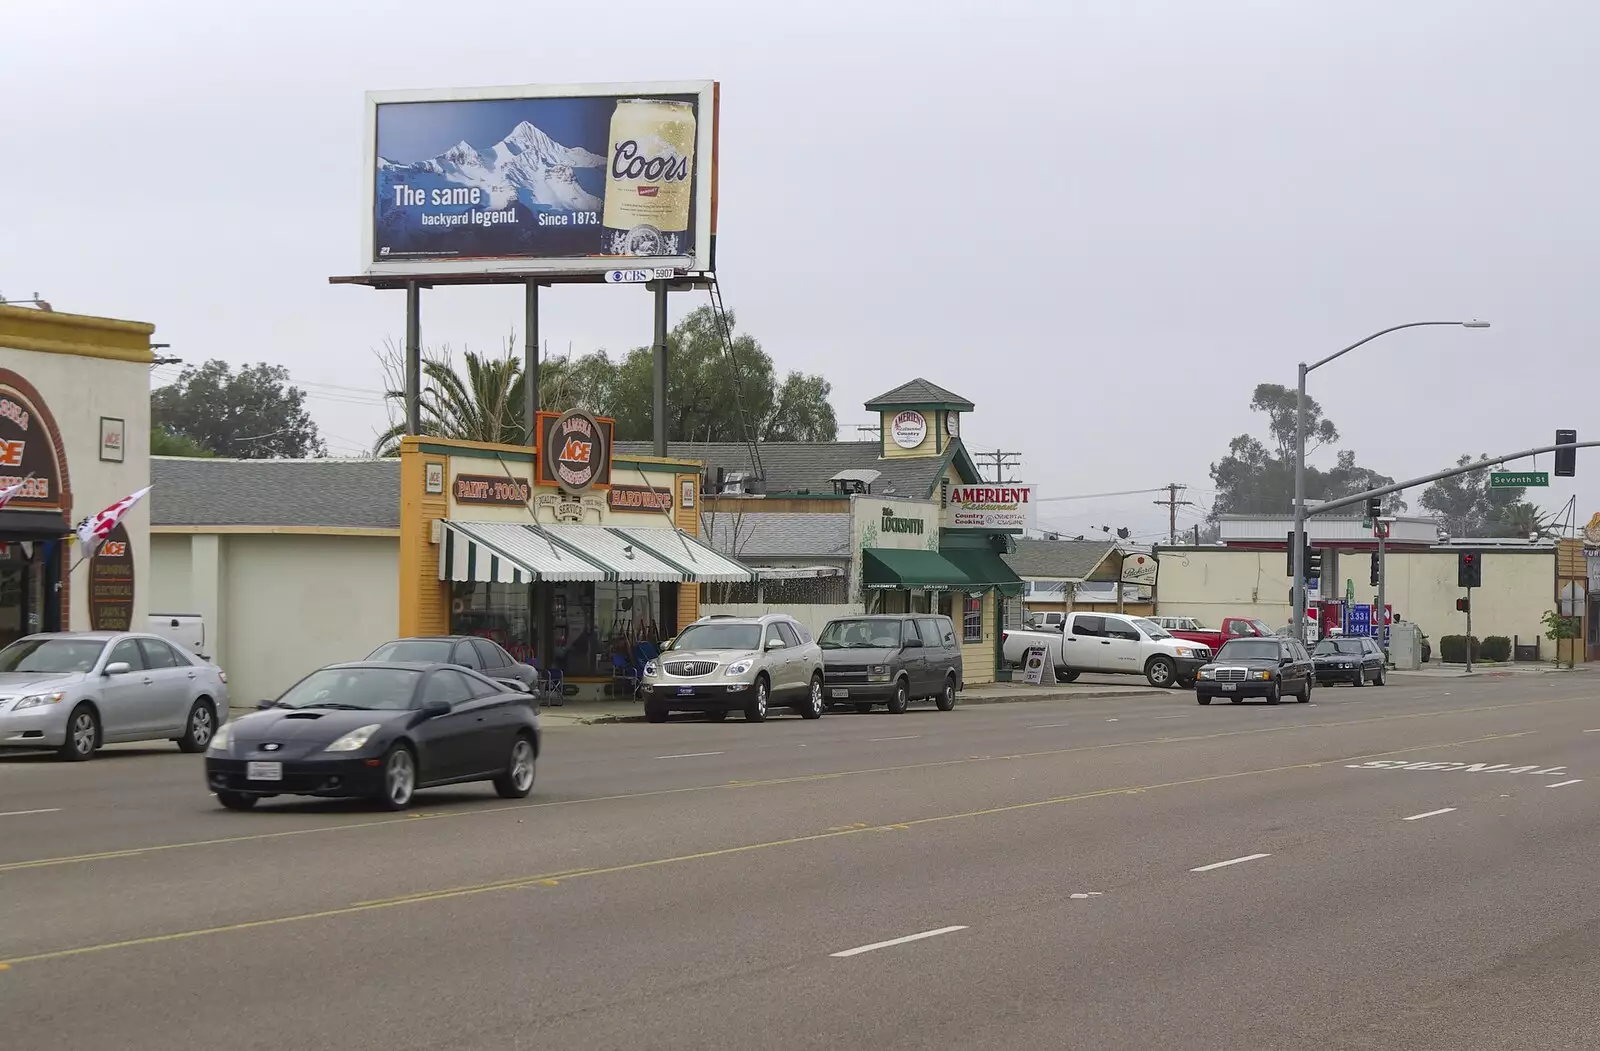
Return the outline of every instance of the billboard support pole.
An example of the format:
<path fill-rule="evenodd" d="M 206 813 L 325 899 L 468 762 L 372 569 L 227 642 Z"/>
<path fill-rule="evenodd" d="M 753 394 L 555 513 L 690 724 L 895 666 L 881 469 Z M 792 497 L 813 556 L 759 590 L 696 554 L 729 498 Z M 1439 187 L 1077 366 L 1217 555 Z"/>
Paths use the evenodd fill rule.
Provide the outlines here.
<path fill-rule="evenodd" d="M 539 283 L 530 277 L 525 286 L 525 333 L 524 370 L 525 396 L 524 415 L 525 441 L 530 447 L 536 442 L 535 426 L 538 412 L 541 407 L 541 383 L 539 345 Z"/>
<path fill-rule="evenodd" d="M 420 403 L 420 288 L 415 280 L 406 283 L 405 374 L 405 408 L 406 430 L 409 435 L 421 434 Z"/>
<path fill-rule="evenodd" d="M 653 290 L 655 295 L 654 312 L 653 369 L 653 422 L 654 456 L 667 457 L 667 391 L 668 281 L 655 281 Z"/>

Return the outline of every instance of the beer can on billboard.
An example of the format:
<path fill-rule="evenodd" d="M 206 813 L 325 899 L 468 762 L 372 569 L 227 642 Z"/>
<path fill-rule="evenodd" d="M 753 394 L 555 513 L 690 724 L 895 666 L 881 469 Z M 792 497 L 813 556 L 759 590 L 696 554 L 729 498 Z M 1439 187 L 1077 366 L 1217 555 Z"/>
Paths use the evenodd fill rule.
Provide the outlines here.
<path fill-rule="evenodd" d="M 689 225 L 694 182 L 693 163 L 696 141 L 695 108 L 688 102 L 637 98 L 619 100 L 611 119 L 609 156 L 604 204 L 602 253 L 609 255 L 666 257 L 678 254 Z"/>

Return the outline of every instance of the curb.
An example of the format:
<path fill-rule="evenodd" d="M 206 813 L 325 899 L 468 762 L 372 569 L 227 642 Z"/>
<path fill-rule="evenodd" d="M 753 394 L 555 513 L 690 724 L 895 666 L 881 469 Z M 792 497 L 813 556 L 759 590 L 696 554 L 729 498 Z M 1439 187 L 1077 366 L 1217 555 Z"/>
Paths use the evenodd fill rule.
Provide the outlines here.
<path fill-rule="evenodd" d="M 959 696 L 957 707 L 1062 700 L 1090 700 L 1120 697 L 1165 695 L 1185 692 L 1181 690 L 1148 688 L 1108 687 L 1100 690 L 1070 691 L 1043 691 L 1015 696 Z M 627 723 L 642 723 L 646 721 L 643 715 L 623 715 L 607 714 L 590 717 L 574 716 L 551 717 L 541 712 L 541 720 L 551 719 L 553 725 L 603 725 Z"/>

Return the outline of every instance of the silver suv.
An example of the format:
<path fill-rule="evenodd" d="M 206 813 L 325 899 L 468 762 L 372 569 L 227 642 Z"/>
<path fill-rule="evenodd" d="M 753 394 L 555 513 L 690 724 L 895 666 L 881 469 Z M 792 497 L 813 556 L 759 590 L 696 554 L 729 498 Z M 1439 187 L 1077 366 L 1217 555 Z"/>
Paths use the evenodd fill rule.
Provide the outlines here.
<path fill-rule="evenodd" d="M 803 625 L 782 613 L 750 618 L 719 616 L 703 617 L 685 628 L 665 651 L 645 665 L 642 687 L 647 722 L 664 722 L 672 711 L 704 712 L 713 721 L 722 721 L 730 711 L 741 710 L 748 722 L 764 722 L 770 707 L 793 707 L 806 719 L 819 719 L 824 711 L 822 651 Z"/>

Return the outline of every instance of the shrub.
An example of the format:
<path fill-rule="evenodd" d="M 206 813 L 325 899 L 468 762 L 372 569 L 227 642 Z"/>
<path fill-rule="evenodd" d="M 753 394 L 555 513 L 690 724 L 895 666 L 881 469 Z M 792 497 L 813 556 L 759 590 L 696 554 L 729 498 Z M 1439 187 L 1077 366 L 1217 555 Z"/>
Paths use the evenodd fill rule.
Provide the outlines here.
<path fill-rule="evenodd" d="M 1512 642 L 1508 637 L 1500 636 L 1489 636 L 1483 640 L 1481 650 L 1482 658 L 1487 661 L 1504 662 L 1510 660 L 1512 649 Z"/>
<path fill-rule="evenodd" d="M 1467 652 L 1469 641 L 1468 636 L 1454 635 L 1447 635 L 1440 638 L 1439 643 L 1439 651 L 1441 662 L 1466 664 L 1468 659 Z M 1475 637 L 1470 637 L 1470 643 L 1473 661 L 1478 659 L 1480 648 L 1479 640 Z"/>

